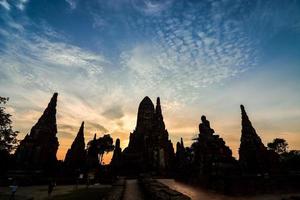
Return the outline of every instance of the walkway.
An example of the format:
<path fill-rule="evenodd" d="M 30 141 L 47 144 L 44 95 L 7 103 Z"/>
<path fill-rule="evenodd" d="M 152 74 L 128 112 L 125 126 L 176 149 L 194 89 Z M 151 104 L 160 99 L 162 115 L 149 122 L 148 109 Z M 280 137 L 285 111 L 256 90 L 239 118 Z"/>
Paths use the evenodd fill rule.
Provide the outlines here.
<path fill-rule="evenodd" d="M 137 180 L 135 179 L 128 179 L 130 180 L 126 180 L 126 184 L 125 189 L 123 200 L 144 200 L 145 198 L 140 188 Z"/>
<path fill-rule="evenodd" d="M 253 196 L 241 197 L 231 196 L 227 196 L 220 194 L 207 190 L 195 187 L 192 186 L 184 183 L 175 181 L 172 179 L 160 179 L 159 181 L 163 183 L 171 188 L 180 192 L 188 196 L 193 200 L 281 200 L 291 196 L 299 196 L 300 194 L 299 193 L 289 194 L 269 194 Z"/>

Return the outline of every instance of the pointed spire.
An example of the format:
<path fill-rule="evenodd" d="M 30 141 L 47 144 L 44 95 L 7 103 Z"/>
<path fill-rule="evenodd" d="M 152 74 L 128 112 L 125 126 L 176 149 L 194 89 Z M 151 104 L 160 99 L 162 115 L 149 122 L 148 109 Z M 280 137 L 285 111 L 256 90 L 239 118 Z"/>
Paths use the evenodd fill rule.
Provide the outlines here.
<path fill-rule="evenodd" d="M 95 132 L 93 140 L 95 141 L 96 139 L 96 134 Z"/>
<path fill-rule="evenodd" d="M 156 108 L 156 114 L 158 115 L 162 115 L 161 107 L 160 103 L 160 99 L 161 98 L 157 97 Z"/>
<path fill-rule="evenodd" d="M 120 139 L 118 137 L 115 144 L 115 148 L 120 148 Z"/>
<path fill-rule="evenodd" d="M 81 125 L 77 135 L 76 138 L 82 139 L 82 137 L 84 141 L 84 120 Z"/>
<path fill-rule="evenodd" d="M 72 147 L 70 148 L 74 148 L 76 146 L 80 146 L 82 148 L 83 146 L 83 148 L 85 147 L 84 134 L 84 121 L 82 122 L 76 137 L 74 140 L 72 144 Z"/>
<path fill-rule="evenodd" d="M 182 136 L 181 139 L 181 145 L 184 149 L 184 144 Z"/>
<path fill-rule="evenodd" d="M 240 106 L 242 113 L 245 113 L 245 109 L 243 104 L 240 105 Z"/>
<path fill-rule="evenodd" d="M 56 109 L 58 93 L 54 93 L 47 107 L 44 111 L 42 115 L 39 119 L 37 123 L 33 126 L 35 127 L 46 126 L 56 133 L 57 133 L 56 118 Z"/>
<path fill-rule="evenodd" d="M 177 141 L 176 146 L 176 153 L 180 153 L 179 152 L 182 148 L 180 147 L 182 147 L 179 141 L 178 143 Z"/>
<path fill-rule="evenodd" d="M 250 121 L 248 116 L 245 110 L 245 109 L 244 105 L 240 105 L 241 110 L 242 122 L 242 126 L 249 126 L 247 125 L 251 126 L 252 126 L 252 125 L 251 121 Z"/>
<path fill-rule="evenodd" d="M 115 144 L 115 148 L 113 154 L 112 161 L 111 159 L 111 164 L 115 170 L 117 170 L 116 168 L 120 167 L 121 163 L 121 155 L 122 151 L 120 147 L 120 140 L 121 139 L 117 138 Z"/>
<path fill-rule="evenodd" d="M 163 119 L 162 111 L 161 108 L 160 99 L 161 98 L 157 97 L 156 106 L 155 114 L 156 126 L 159 128 L 157 129 L 165 130 L 165 125 Z"/>
<path fill-rule="evenodd" d="M 260 140 L 259 136 L 257 135 L 256 131 L 252 125 L 252 124 L 247 114 L 244 106 L 242 105 L 240 106 L 241 110 L 242 126 L 242 136 L 245 135 L 251 135 L 256 137 Z"/>
<path fill-rule="evenodd" d="M 84 120 L 81 124 L 78 134 L 82 135 L 83 137 L 84 133 Z"/>
<path fill-rule="evenodd" d="M 85 160 L 85 150 L 84 131 L 84 122 L 82 122 L 76 137 L 73 142 L 70 149 L 69 148 L 65 157 L 65 161 L 69 166 L 74 167 L 82 167 Z"/>
<path fill-rule="evenodd" d="M 42 169 L 46 166 L 52 168 L 55 164 L 57 160 L 56 155 L 59 145 L 58 140 L 56 136 L 57 132 L 56 115 L 56 109 L 58 93 L 54 93 L 47 107 L 35 125 L 31 129 L 29 135 L 27 135 L 22 142 L 22 147 L 19 146 L 20 149 L 25 149 L 25 150 L 16 151 L 18 159 L 17 162 L 18 163 L 27 167 L 27 166 L 38 169 Z M 27 163 L 23 165 L 22 163 Z M 23 156 L 22 154 L 27 155 Z"/>
<path fill-rule="evenodd" d="M 252 173 L 257 172 L 263 172 L 266 170 L 267 166 L 266 161 L 267 163 L 268 158 L 267 157 L 267 149 L 262 142 L 261 139 L 256 132 L 255 128 L 252 125 L 251 121 L 250 121 L 243 105 L 240 106 L 241 110 L 242 120 L 241 141 L 239 151 L 239 160 L 245 170 Z"/>

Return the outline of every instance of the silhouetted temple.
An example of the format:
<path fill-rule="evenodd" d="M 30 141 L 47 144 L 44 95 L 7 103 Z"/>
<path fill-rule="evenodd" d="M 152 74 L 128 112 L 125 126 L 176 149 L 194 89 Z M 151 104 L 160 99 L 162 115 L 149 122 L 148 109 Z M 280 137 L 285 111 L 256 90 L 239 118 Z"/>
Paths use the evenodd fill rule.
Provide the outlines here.
<path fill-rule="evenodd" d="M 120 140 L 119 138 L 116 140 L 115 147 L 112 158 L 111 163 L 110 163 L 114 171 L 115 172 L 116 172 L 120 170 L 121 170 L 122 164 L 122 150 L 120 146 Z"/>
<path fill-rule="evenodd" d="M 15 154 L 17 166 L 23 169 L 48 169 L 54 167 L 57 161 L 56 155 L 59 145 L 58 140 L 56 136 L 57 132 L 56 117 L 56 109 L 58 92 L 54 94 L 49 103 L 43 114 L 39 119 L 37 123 L 33 126 L 31 130 L 20 143 L 20 144 Z"/>
<path fill-rule="evenodd" d="M 183 140 L 182 137 L 180 142 L 177 142 L 176 147 L 176 161 L 177 165 L 180 164 L 182 164 L 186 162 L 186 157 L 184 143 L 183 144 Z"/>
<path fill-rule="evenodd" d="M 187 150 L 191 148 L 186 148 L 185 149 L 183 140 L 181 137 L 181 141 L 176 143 L 176 151 L 174 165 L 175 178 L 188 181 L 190 178 L 190 174 L 192 170 L 192 155 Z"/>
<path fill-rule="evenodd" d="M 82 123 L 79 130 L 77 135 L 72 144 L 70 149 L 68 149 L 65 159 L 65 163 L 69 168 L 76 169 L 82 169 L 85 167 L 86 157 L 85 145 L 84 136 L 84 122 L 82 122 Z"/>
<path fill-rule="evenodd" d="M 160 102 L 160 98 L 157 98 L 157 104 L 155 109 L 150 97 L 145 97 L 140 104 L 138 110 L 137 123 L 136 128 L 133 133 L 130 133 L 129 146 L 122 152 L 124 168 L 129 174 L 138 174 L 141 172 L 152 172 L 156 174 L 164 174 L 172 167 L 172 163 L 174 158 L 174 151 L 173 146 L 169 138 L 168 132 L 165 128 L 165 125 L 163 119 Z"/>
<path fill-rule="evenodd" d="M 269 172 L 275 168 L 278 161 L 278 156 L 275 152 L 269 151 L 267 149 L 262 142 L 260 138 L 257 134 L 255 129 L 253 127 L 251 121 L 250 121 L 243 105 L 240 106 L 241 110 L 242 120 L 241 141 L 239 151 L 239 161 L 241 166 L 244 173 L 248 173 L 252 174 Z"/>
<path fill-rule="evenodd" d="M 106 183 L 112 183 L 120 175 L 131 177 L 139 176 L 139 184 L 155 198 L 166 197 L 167 192 L 170 196 L 177 193 L 168 189 L 153 179 L 161 176 L 170 177 L 190 183 L 198 184 L 211 189 L 229 194 L 250 194 L 258 192 L 275 191 L 280 190 L 287 191 L 291 188 L 299 188 L 299 167 L 295 165 L 299 162 L 299 156 L 296 152 L 281 154 L 283 159 L 279 160 L 279 155 L 272 150 L 266 148 L 251 123 L 243 105 L 241 105 L 242 126 L 239 153 L 239 161 L 233 158 L 231 150 L 220 136 L 215 133 L 206 117 L 202 115 L 199 127 L 199 133 L 191 146 L 185 146 L 182 137 L 176 146 L 176 155 L 174 151 L 173 146 L 164 122 L 159 98 L 157 97 L 156 108 L 149 97 L 145 97 L 141 102 L 138 108 L 136 129 L 130 134 L 128 146 L 123 152 L 120 146 L 120 139 L 116 140 L 114 148 L 113 141 L 109 134 L 97 139 L 95 134 L 93 140 L 89 141 L 86 149 L 84 135 L 84 123 L 83 121 L 71 146 L 68 150 L 64 162 L 57 162 L 56 155 L 58 147 L 56 117 L 57 93 L 54 93 L 45 111 L 31 130 L 20 143 L 15 154 L 16 167 L 9 171 L 8 177 L 16 177 L 24 183 L 28 184 L 45 183 L 49 177 L 55 177 L 62 182 L 71 183 L 82 174 L 84 179 Z M 103 166 L 100 162 L 104 153 L 114 149 L 110 166 Z M 119 188 L 121 193 L 123 189 Z"/>
<path fill-rule="evenodd" d="M 192 144 L 192 148 L 194 151 L 194 156 L 193 165 L 196 166 L 197 172 L 196 171 L 199 180 L 208 178 L 212 176 L 218 176 L 223 175 L 230 172 L 234 166 L 235 162 L 234 158 L 232 156 L 232 152 L 230 148 L 226 145 L 223 139 L 219 137 L 219 135 L 214 134 L 215 132 L 210 126 L 210 122 L 206 119 L 205 115 L 201 117 L 201 122 L 199 125 L 199 134 L 197 139 L 196 137 L 196 142 Z"/>

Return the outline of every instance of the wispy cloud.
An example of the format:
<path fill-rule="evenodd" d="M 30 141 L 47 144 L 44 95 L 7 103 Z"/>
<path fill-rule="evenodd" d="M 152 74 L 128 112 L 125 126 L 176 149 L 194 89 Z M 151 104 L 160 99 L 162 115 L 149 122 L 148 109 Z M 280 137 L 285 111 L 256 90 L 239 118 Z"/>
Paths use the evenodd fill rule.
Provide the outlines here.
<path fill-rule="evenodd" d="M 167 9 L 173 4 L 173 0 L 158 1 L 156 0 L 132 0 L 131 2 L 134 8 L 139 11 L 145 14 L 149 14 L 153 15 L 154 14 L 158 14 L 166 9 Z"/>
<path fill-rule="evenodd" d="M 27 4 L 29 0 L 20 0 L 16 3 L 16 7 L 23 11 L 25 9 L 26 5 Z"/>
<path fill-rule="evenodd" d="M 102 134 L 107 133 L 110 131 L 103 126 L 103 125 L 92 122 L 88 122 L 86 127 L 87 127 L 88 130 L 93 130 L 96 134 L 97 132 Z"/>
<path fill-rule="evenodd" d="M 76 0 L 66 0 L 66 1 L 69 5 L 72 10 L 76 9 L 77 5 L 77 4 Z"/>
<path fill-rule="evenodd" d="M 115 106 L 113 107 L 112 107 L 106 110 L 102 113 L 102 115 L 110 119 L 119 119 L 123 117 L 124 115 L 123 111 L 121 106 Z"/>
<path fill-rule="evenodd" d="M 58 89 L 63 77 L 64 81 L 77 79 L 75 76 L 71 77 L 69 73 L 71 69 L 73 72 L 77 72 L 77 76 L 81 79 L 85 77 L 89 78 L 99 76 L 108 62 L 103 56 L 87 50 L 85 50 L 77 46 L 60 41 L 51 41 L 48 34 L 47 38 L 42 35 L 29 34 L 25 32 L 23 26 L 12 21 L 9 23 L 11 28 L 15 30 L 13 34 L 4 34 L 9 32 L 4 29 L 0 29 L 6 41 L 5 45 L 10 45 L 3 49 L 0 58 L 2 65 L 0 66 L 2 71 L 6 78 L 9 78 L 13 81 L 19 83 L 25 83 L 25 85 L 34 85 L 52 91 Z"/>
<path fill-rule="evenodd" d="M 4 9 L 9 10 L 10 10 L 10 6 L 11 7 L 7 0 L 0 0 L 0 4 Z"/>
<path fill-rule="evenodd" d="M 205 16 L 196 14 L 201 10 L 205 8 L 195 6 L 187 9 L 183 15 L 177 16 L 172 13 L 167 12 L 161 15 L 161 19 L 153 18 L 141 20 L 136 26 L 142 25 L 152 27 L 148 31 L 151 33 L 150 40 L 136 46 L 122 53 L 121 56 L 123 67 L 129 71 L 131 78 L 137 82 L 141 82 L 143 86 L 147 84 L 147 88 L 161 88 L 161 92 L 168 91 L 174 96 L 181 98 L 186 96 L 185 91 L 189 90 L 188 100 L 197 89 L 209 86 L 213 84 L 222 82 L 243 72 L 256 65 L 259 58 L 255 43 L 249 39 L 245 33 L 242 21 L 229 19 L 225 16 L 228 12 L 221 8 L 224 4 L 214 4 L 211 9 Z"/>
<path fill-rule="evenodd" d="M 30 1 L 28 0 L 22 0 L 10 1 L 10 2 L 7 0 L 0 0 L 0 5 L 8 11 L 10 11 L 12 6 L 20 10 L 20 11 L 24 11 L 26 7 L 26 4 Z"/>

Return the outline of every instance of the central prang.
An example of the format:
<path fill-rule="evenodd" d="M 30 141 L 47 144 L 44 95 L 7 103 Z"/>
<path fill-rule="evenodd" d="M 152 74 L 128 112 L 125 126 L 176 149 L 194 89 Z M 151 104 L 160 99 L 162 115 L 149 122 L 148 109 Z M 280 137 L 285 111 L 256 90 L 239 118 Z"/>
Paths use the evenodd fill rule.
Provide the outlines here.
<path fill-rule="evenodd" d="M 140 104 L 138 109 L 137 124 L 135 130 L 130 135 L 128 147 L 124 149 L 121 156 L 117 157 L 123 161 L 119 161 L 116 163 L 122 163 L 122 168 L 120 165 L 117 171 L 124 174 L 137 175 L 141 173 L 151 173 L 157 175 L 166 175 L 171 168 L 174 160 L 174 151 L 173 146 L 169 138 L 168 132 L 165 127 L 161 110 L 160 101 L 157 97 L 157 104 L 154 110 L 154 105 L 149 97 L 145 97 Z"/>

